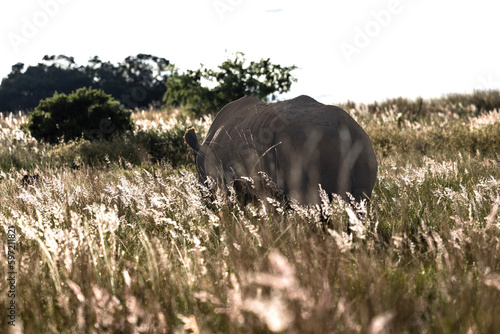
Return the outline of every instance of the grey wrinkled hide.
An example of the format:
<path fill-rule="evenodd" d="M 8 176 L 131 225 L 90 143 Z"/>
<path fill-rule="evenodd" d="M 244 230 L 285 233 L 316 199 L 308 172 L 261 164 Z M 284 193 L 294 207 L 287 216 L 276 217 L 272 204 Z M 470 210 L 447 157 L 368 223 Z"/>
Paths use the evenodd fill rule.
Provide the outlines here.
<path fill-rule="evenodd" d="M 188 130 L 185 137 L 195 153 L 196 163 L 201 183 L 205 182 L 208 175 L 220 185 L 233 185 L 246 176 L 259 180 L 259 172 L 263 172 L 272 179 L 282 193 L 288 198 L 292 198 L 303 204 L 315 204 L 320 202 L 319 185 L 329 194 L 336 193 L 346 198 L 346 192 L 351 193 L 357 201 L 371 196 L 377 173 L 377 163 L 370 139 L 361 127 L 342 108 L 322 104 L 307 96 L 300 96 L 294 99 L 282 102 L 266 104 L 254 97 L 244 97 L 225 106 L 216 116 L 202 145 L 198 143 L 194 130 Z M 254 186 L 258 192 L 261 184 L 256 181 Z"/>

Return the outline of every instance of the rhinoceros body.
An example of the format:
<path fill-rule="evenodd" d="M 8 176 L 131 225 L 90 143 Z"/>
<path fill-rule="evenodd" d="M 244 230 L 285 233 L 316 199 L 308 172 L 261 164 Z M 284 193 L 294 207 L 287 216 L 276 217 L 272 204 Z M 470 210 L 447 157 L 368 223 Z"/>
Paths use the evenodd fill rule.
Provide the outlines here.
<path fill-rule="evenodd" d="M 257 179 L 271 179 L 279 191 L 287 197 L 304 204 L 314 204 L 320 202 L 319 185 L 329 194 L 335 193 L 345 197 L 348 191 L 357 200 L 370 197 L 375 183 L 377 171 L 377 162 L 369 137 L 354 119 L 341 108 L 322 104 L 307 96 L 300 96 L 292 100 L 267 104 L 254 97 L 245 97 L 228 104 L 217 114 L 201 147 L 192 128 L 187 131 L 185 137 L 187 143 L 193 148 L 200 181 L 205 182 L 209 176 L 221 186 L 233 185 L 242 180 Z M 254 182 L 254 190 L 259 191 L 261 182 Z"/>

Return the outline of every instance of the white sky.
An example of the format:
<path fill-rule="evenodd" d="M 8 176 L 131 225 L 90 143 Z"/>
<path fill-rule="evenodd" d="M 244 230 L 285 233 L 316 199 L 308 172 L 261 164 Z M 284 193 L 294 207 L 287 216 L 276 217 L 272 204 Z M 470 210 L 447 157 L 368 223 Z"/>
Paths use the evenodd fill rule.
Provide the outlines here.
<path fill-rule="evenodd" d="M 411 97 L 438 97 L 447 93 L 471 92 L 475 89 L 500 89 L 500 2 L 495 0 L 339 0 L 333 1 L 307 0 L 143 0 L 139 1 L 83 0 L 3 0 L 0 4 L 0 77 L 6 76 L 17 61 L 34 66 L 46 55 L 61 54 L 75 57 L 78 65 L 85 65 L 88 59 L 97 55 L 103 60 L 117 62 L 132 54 L 147 53 L 166 58 L 182 69 L 196 69 L 201 64 L 213 68 L 238 51 L 244 52 L 248 60 L 267 58 L 284 66 L 295 65 L 300 68 L 295 72 L 298 81 L 284 98 L 307 94 L 325 103 L 336 103 L 348 101 L 367 102 L 400 96 Z"/>

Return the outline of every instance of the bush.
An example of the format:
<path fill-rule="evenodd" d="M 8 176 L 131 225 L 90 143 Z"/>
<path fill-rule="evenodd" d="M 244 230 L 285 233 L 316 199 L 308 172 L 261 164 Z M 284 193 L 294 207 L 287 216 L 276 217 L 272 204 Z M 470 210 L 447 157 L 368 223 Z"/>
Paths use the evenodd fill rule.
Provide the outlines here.
<path fill-rule="evenodd" d="M 153 162 L 168 161 L 174 168 L 191 163 L 194 163 L 192 151 L 184 141 L 184 133 L 187 126 L 182 126 L 176 125 L 176 126 L 166 131 L 161 131 L 155 128 L 138 131 L 135 136 L 135 140 L 140 147 L 144 147 Z"/>
<path fill-rule="evenodd" d="M 97 90 L 89 88 L 82 88 L 73 92 L 68 95 L 55 93 L 53 97 L 42 100 L 31 115 L 26 127 L 36 139 L 45 141 L 50 143 L 54 143 L 62 140 L 66 142 L 79 138 L 84 137 L 91 140 L 100 139 L 109 140 L 116 134 L 122 133 L 133 128 L 133 123 L 131 120 L 131 111 L 124 108 L 109 95 L 105 94 L 102 90 Z"/>
<path fill-rule="evenodd" d="M 184 137 L 185 129 L 189 127 L 185 122 L 180 122 L 172 128 L 167 130 L 161 130 L 154 128 L 132 132 L 119 136 L 115 136 L 111 141 L 97 141 L 91 142 L 87 140 L 79 140 L 55 145 L 49 154 L 51 160 L 57 163 L 62 163 L 74 167 L 79 167 L 82 165 L 97 166 L 111 164 L 121 164 L 125 162 L 135 165 L 163 163 L 167 163 L 175 168 L 188 165 L 194 163 L 193 155 L 192 151 L 184 141 Z"/>

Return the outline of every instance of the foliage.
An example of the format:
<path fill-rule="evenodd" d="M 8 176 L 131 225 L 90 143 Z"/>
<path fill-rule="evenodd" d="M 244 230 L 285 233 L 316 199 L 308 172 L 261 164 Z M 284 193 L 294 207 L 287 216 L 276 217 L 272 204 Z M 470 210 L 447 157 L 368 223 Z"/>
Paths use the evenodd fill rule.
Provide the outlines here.
<path fill-rule="evenodd" d="M 157 129 L 139 130 L 135 133 L 129 133 L 125 135 L 113 137 L 111 141 L 100 141 L 94 142 L 86 140 L 79 140 L 55 145 L 47 154 L 47 160 L 55 162 L 59 165 L 69 166 L 73 168 L 79 168 L 83 166 L 102 167 L 115 165 L 122 166 L 145 166 L 151 164 L 168 164 L 173 167 L 185 166 L 193 162 L 192 150 L 188 149 L 184 142 L 183 135 L 185 130 L 178 127 L 172 129 L 161 131 Z M 11 160 L 5 161 L 5 168 L 0 163 L 0 169 L 9 170 L 9 167 L 21 166 L 25 169 L 30 170 L 36 167 L 36 163 L 24 164 L 19 159 L 30 155 L 10 154 Z"/>
<path fill-rule="evenodd" d="M 111 139 L 113 135 L 132 129 L 131 112 L 123 107 L 109 95 L 105 94 L 102 90 L 97 90 L 89 88 L 81 88 L 68 95 L 56 93 L 53 97 L 42 100 L 30 117 L 27 127 L 33 137 L 39 140 L 43 140 L 52 143 L 62 140 L 66 141 L 74 140 L 83 136 L 90 139 Z"/>
<path fill-rule="evenodd" d="M 293 210 L 269 198 L 243 208 L 230 196 L 219 194 L 209 208 L 204 205 L 196 175 L 191 170 L 141 158 L 137 165 L 117 162 L 111 153 L 108 163 L 91 165 L 83 161 L 78 168 L 60 167 L 61 158 L 72 152 L 85 155 L 79 148 L 83 143 L 90 150 L 110 153 L 124 143 L 129 146 L 121 154 L 140 149 L 143 142 L 131 134 L 105 142 L 61 143 L 55 146 L 36 141 L 18 129 L 26 119 L 25 115 L 0 116 L 0 162 L 26 151 L 28 161 L 37 161 L 38 182 L 24 186 L 20 182 L 28 165 L 3 165 L 0 174 L 0 240 L 7 240 L 8 226 L 16 226 L 16 303 L 19 307 L 16 321 L 27 333 L 148 332 L 259 333 L 263 332 L 366 333 L 494 333 L 500 326 L 500 179 L 499 156 L 500 112 L 493 110 L 478 113 L 458 114 L 448 109 L 415 118 L 395 108 L 373 114 L 360 105 L 348 110 L 372 138 L 379 162 L 379 174 L 370 205 L 352 205 L 339 199 L 314 207 L 292 206 Z M 210 118 L 177 120 L 177 116 L 158 112 L 135 112 L 136 133 L 156 129 L 151 137 L 162 136 L 171 129 L 194 124 L 202 137 L 211 122 Z M 5 290 L 0 295 L 0 305 L 7 305 L 11 300 Z M 6 250 L 0 252 L 0 262 L 7 263 Z M 8 309 L 1 307 L 0 318 L 6 319 Z M 9 332 L 4 320 L 0 325 L 0 332 Z"/>
<path fill-rule="evenodd" d="M 220 103 L 215 100 L 215 95 L 209 88 L 202 86 L 201 82 L 202 76 L 202 71 L 200 70 L 195 71 L 191 70 L 187 70 L 186 73 L 179 73 L 178 69 L 172 67 L 172 74 L 166 81 L 166 91 L 164 97 L 164 101 L 167 107 L 182 107 L 187 110 L 189 114 L 200 116 L 205 113 L 215 112 L 218 104 Z"/>
<path fill-rule="evenodd" d="M 284 93 L 290 90 L 292 83 L 296 81 L 291 72 L 296 68 L 295 66 L 285 67 L 271 63 L 270 59 L 262 59 L 258 62 L 251 61 L 247 66 L 243 53 L 237 53 L 234 59 L 228 59 L 219 66 L 217 70 L 207 69 L 189 70 L 184 73 L 179 73 L 178 69 L 173 69 L 172 75 L 167 78 L 166 84 L 167 88 L 164 99 L 167 106 L 184 106 L 193 114 L 199 116 L 204 114 L 217 112 L 226 104 L 244 96 L 253 96 L 268 101 L 274 101 L 278 94 Z M 206 80 L 216 86 L 212 88 L 204 86 L 202 80 Z"/>
<path fill-rule="evenodd" d="M 192 150 L 186 145 L 184 139 L 185 127 L 178 126 L 163 132 L 156 129 L 151 129 L 144 131 L 137 131 L 136 138 L 138 144 L 143 146 L 150 156 L 153 162 L 167 161 L 174 167 L 184 166 L 193 162 Z"/>
<path fill-rule="evenodd" d="M 165 91 L 166 67 L 169 63 L 167 59 L 145 54 L 139 54 L 135 56 L 129 56 L 123 62 L 116 64 L 100 60 L 97 56 L 89 60 L 87 66 L 79 66 L 75 63 L 74 58 L 62 55 L 56 56 L 45 56 L 42 62 L 35 66 L 28 66 L 25 70 L 25 65 L 21 63 L 14 65 L 10 74 L 2 80 L 0 87 L 0 111 L 30 110 L 37 106 L 40 100 L 52 96 L 55 92 L 68 93 L 82 87 L 90 87 L 103 90 L 129 108 L 145 107 L 151 104 L 158 104 Z"/>

